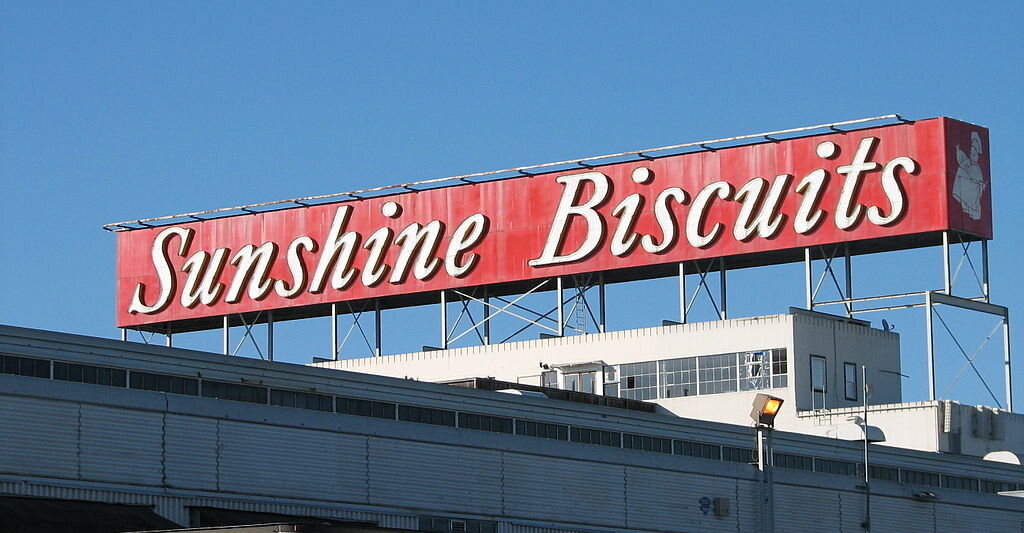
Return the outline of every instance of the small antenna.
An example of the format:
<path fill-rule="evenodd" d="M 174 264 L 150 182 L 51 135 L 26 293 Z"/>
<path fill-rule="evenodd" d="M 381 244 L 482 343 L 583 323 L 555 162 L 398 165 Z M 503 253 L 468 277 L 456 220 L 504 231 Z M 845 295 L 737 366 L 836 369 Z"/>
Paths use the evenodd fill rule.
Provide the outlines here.
<path fill-rule="evenodd" d="M 891 332 L 895 330 L 895 325 L 889 323 L 886 319 L 882 319 L 881 323 L 882 321 L 883 330 L 887 332 Z"/>

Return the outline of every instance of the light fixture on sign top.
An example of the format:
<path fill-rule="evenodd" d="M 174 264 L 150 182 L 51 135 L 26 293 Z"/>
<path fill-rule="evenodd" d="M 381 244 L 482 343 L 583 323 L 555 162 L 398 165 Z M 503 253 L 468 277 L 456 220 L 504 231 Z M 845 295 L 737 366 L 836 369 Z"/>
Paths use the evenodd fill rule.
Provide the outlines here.
<path fill-rule="evenodd" d="M 775 418 L 784 402 L 783 399 L 765 394 L 760 393 L 755 396 L 752 410 L 750 416 L 758 426 L 765 426 L 773 429 Z"/>

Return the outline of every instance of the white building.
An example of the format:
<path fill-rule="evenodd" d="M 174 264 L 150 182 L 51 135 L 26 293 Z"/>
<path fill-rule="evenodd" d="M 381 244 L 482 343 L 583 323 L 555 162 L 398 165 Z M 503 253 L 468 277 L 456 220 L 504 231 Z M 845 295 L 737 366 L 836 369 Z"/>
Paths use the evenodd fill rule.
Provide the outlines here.
<path fill-rule="evenodd" d="M 861 440 L 864 408 L 862 367 L 866 367 L 871 393 L 868 399 L 869 438 L 884 445 L 934 452 L 1000 457 L 1018 464 L 1024 455 L 1024 415 L 991 408 L 966 406 L 947 401 L 901 403 L 899 335 L 871 327 L 868 322 L 794 309 L 788 314 L 678 325 L 455 349 L 315 363 L 323 367 L 438 382 L 485 376 L 517 383 L 545 386 L 655 402 L 665 411 L 678 416 L 750 426 L 750 405 L 757 392 L 767 392 L 787 402 L 775 421 L 777 429 L 849 440 Z"/>

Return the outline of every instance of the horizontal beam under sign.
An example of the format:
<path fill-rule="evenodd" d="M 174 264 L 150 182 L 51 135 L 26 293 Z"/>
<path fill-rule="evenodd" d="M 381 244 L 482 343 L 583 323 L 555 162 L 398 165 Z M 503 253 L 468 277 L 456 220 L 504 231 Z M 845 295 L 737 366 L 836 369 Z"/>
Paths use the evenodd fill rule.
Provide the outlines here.
<path fill-rule="evenodd" d="M 938 292 L 930 292 L 929 296 L 933 304 L 947 305 L 988 314 L 1000 316 L 1004 318 L 1008 318 L 1008 308 L 997 305 L 949 295 Z"/>

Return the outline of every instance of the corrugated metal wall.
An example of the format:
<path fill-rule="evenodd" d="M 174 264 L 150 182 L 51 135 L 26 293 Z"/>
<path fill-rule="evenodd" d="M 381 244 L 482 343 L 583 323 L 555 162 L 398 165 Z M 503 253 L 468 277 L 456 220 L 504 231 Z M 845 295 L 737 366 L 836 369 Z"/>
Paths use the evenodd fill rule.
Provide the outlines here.
<path fill-rule="evenodd" d="M 810 487 L 776 484 L 774 489 L 775 533 L 835 533 L 840 531 L 841 515 L 845 512 L 856 512 L 852 509 L 844 510 L 840 507 L 839 493 L 833 490 L 826 490 Z M 815 520 L 808 520 L 813 516 Z"/>
<path fill-rule="evenodd" d="M 724 477 L 712 477 L 672 471 L 630 467 L 626 469 L 627 499 L 626 522 L 630 528 L 648 529 L 663 531 L 681 531 L 730 532 L 739 530 L 738 513 L 740 507 L 749 503 L 736 501 L 737 480 Z M 712 501 L 716 498 L 726 498 L 729 502 L 729 515 L 718 517 L 710 507 L 705 511 L 701 506 L 701 497 Z"/>
<path fill-rule="evenodd" d="M 369 444 L 369 481 L 370 503 L 385 505 L 400 501 L 406 506 L 428 510 L 458 512 L 499 516 L 503 514 L 501 452 L 471 448 L 376 438 L 371 438 Z"/>
<path fill-rule="evenodd" d="M 507 450 L 508 436 L 416 424 L 373 422 L 393 429 L 373 437 L 324 429 L 340 419 L 339 415 L 293 417 L 294 427 L 282 423 L 162 412 L 153 407 L 118 407 L 0 394 L 0 493 L 152 505 L 164 516 L 182 523 L 187 518 L 186 506 L 206 505 L 264 512 L 371 520 L 391 527 L 416 529 L 416 514 L 446 514 L 498 521 L 507 532 L 592 531 L 757 531 L 759 527 L 758 486 L 751 466 L 543 440 L 522 440 L 522 449 Z M 864 509 L 863 496 L 852 488 L 858 481 L 824 474 L 778 471 L 776 490 L 776 532 L 859 531 Z M 902 493 L 872 496 L 873 532 L 1024 531 L 1024 512 L 955 504 L 951 501 L 919 502 Z M 700 508 L 700 498 L 729 500 L 729 514 L 719 517 Z M 243 406 L 271 419 L 282 411 L 260 406 Z M 988 502 L 997 497 L 969 492 L 964 497 Z M 321 429 L 298 426 L 317 423 Z"/>
<path fill-rule="evenodd" d="M 0 472 L 16 473 L 30 475 L 78 478 L 79 471 L 78 440 L 79 424 L 79 404 L 17 397 L 4 395 L 0 404 Z"/>
<path fill-rule="evenodd" d="M 171 487 L 187 489 L 218 490 L 218 420 L 172 414 L 167 414 L 165 420 L 165 454 L 164 459 L 166 484 Z"/>
<path fill-rule="evenodd" d="M 163 413 L 139 411 L 83 404 L 79 426 L 81 478 L 90 480 L 150 485 L 163 485 Z"/>
<path fill-rule="evenodd" d="M 218 442 L 218 466 L 219 490 L 236 493 L 324 500 L 340 499 L 344 501 L 366 502 L 365 457 L 365 438 L 321 431 L 280 427 L 233 421 L 221 421 Z"/>
<path fill-rule="evenodd" d="M 619 527 L 626 527 L 625 467 L 608 464 L 513 453 L 506 453 L 504 465 L 504 486 L 506 509 L 510 515 L 536 519 Z"/>

